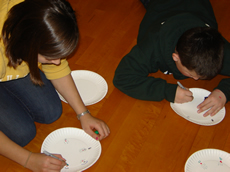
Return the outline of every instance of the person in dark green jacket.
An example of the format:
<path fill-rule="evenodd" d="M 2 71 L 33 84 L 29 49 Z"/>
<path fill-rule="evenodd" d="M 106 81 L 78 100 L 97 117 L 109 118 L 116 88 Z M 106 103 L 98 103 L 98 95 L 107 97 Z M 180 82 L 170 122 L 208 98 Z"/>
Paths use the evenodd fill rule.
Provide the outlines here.
<path fill-rule="evenodd" d="M 185 79 L 190 77 L 196 80 L 201 79 L 210 79 L 219 74 L 230 76 L 230 44 L 220 34 L 217 29 L 217 24 L 212 7 L 209 0 L 151 0 L 147 7 L 146 13 L 140 25 L 137 43 L 127 55 L 122 59 L 115 72 L 113 83 L 119 90 L 132 97 L 143 100 L 158 101 L 165 99 L 170 102 L 183 103 L 193 101 L 192 92 L 185 90 L 175 84 L 167 83 L 164 79 L 149 76 L 150 73 L 155 73 L 159 70 L 167 74 L 173 74 L 174 78 L 178 80 Z M 210 108 L 203 116 L 214 115 L 229 101 L 230 95 L 230 79 L 227 78 L 222 80 L 216 88 L 212 92 L 207 99 L 198 106 L 198 113 L 202 112 Z"/>

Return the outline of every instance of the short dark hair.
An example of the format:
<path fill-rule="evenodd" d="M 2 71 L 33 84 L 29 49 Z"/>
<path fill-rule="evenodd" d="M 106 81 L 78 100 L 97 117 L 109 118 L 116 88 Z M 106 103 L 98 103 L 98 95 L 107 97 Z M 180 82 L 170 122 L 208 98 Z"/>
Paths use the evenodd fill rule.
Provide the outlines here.
<path fill-rule="evenodd" d="M 12 7 L 9 12 L 6 20 L 4 23 L 2 33 L 3 42 L 6 50 L 6 55 L 9 59 L 8 66 L 11 66 L 15 68 L 19 65 L 24 61 L 28 64 L 30 72 L 31 79 L 33 83 L 41 85 L 43 84 L 39 73 L 38 62 L 38 53 L 45 57 L 51 59 L 65 58 L 73 52 L 76 47 L 79 38 L 79 34 L 75 12 L 72 8 L 69 2 L 65 0 L 26 0 Z"/>
<path fill-rule="evenodd" d="M 186 31 L 179 39 L 176 46 L 176 51 L 177 51 L 181 61 L 182 65 L 186 67 L 188 70 L 192 70 L 203 79 L 211 79 L 217 75 L 221 69 L 223 60 L 224 48 L 224 43 L 223 38 L 219 32 L 217 31 L 219 30 L 209 27 L 196 27 L 198 28 L 193 28 Z"/>

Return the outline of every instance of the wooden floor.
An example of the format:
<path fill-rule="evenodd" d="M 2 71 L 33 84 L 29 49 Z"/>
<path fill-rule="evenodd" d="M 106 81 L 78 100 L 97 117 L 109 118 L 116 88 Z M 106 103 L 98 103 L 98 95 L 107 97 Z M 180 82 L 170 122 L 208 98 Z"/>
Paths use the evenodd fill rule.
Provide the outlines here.
<path fill-rule="evenodd" d="M 160 102 L 143 101 L 134 99 L 125 95 L 113 86 L 112 81 L 116 67 L 122 58 L 135 44 L 138 31 L 139 25 L 145 13 L 145 10 L 141 3 L 137 0 L 71 0 L 72 7 L 77 11 L 77 15 L 81 38 L 76 53 L 69 61 L 72 70 L 89 70 L 97 73 L 104 77 L 108 84 L 108 92 L 105 98 L 101 101 L 88 107 L 93 115 L 103 120 L 109 125 L 111 132 L 109 137 L 101 141 L 102 149 L 102 153 L 98 161 L 91 167 L 84 171 L 89 172 L 183 172 L 185 163 L 188 157 L 196 151 L 206 148 L 215 148 L 230 152 L 230 103 L 226 103 L 226 115 L 223 121 L 217 125 L 213 126 L 202 126 L 189 122 L 178 115 L 171 109 L 169 102 L 164 100 Z M 61 118 L 52 124 L 46 125 L 36 123 L 37 129 L 37 135 L 32 142 L 25 147 L 33 152 L 40 152 L 42 142 L 49 133 L 56 129 L 63 127 L 81 127 L 73 111 L 68 104 L 63 103 L 63 114 Z M 219 30 L 226 39 L 230 41 L 230 0 L 211 0 L 217 20 L 219 24 Z M 195 81 L 189 78 L 180 82 L 186 86 L 204 88 L 211 91 L 223 77 L 219 76 L 210 81 Z M 1 156 L 0 157 L 0 172 L 25 172 L 29 171 L 21 166 Z M 173 77 L 157 73 L 157 75 L 163 77 L 169 82 L 176 83 Z"/>

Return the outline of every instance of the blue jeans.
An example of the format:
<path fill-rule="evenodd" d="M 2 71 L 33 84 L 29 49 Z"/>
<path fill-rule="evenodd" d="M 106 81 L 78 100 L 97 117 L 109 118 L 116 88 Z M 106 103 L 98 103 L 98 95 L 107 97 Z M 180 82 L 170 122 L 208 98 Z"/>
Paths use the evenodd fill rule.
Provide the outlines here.
<path fill-rule="evenodd" d="M 15 80 L 0 83 L 0 130 L 13 141 L 21 146 L 25 146 L 27 144 L 35 137 L 36 133 L 36 127 L 34 123 L 35 121 L 41 123 L 49 124 L 57 120 L 61 116 L 62 112 L 62 107 L 61 102 L 51 82 L 46 78 L 44 74 L 40 70 L 42 81 L 43 79 L 44 85 L 42 86 L 34 85 L 30 79 L 30 74 L 23 78 Z"/>

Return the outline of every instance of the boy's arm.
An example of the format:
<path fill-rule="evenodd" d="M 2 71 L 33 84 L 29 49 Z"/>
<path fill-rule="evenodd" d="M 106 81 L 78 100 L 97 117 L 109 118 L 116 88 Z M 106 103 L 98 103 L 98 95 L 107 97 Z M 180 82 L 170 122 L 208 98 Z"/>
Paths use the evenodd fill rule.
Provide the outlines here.
<path fill-rule="evenodd" d="M 218 85 L 212 92 L 207 99 L 198 106 L 199 111 L 197 112 L 202 112 L 210 108 L 204 115 L 205 116 L 211 115 L 212 116 L 219 112 L 224 106 L 230 99 L 230 78 L 224 78 L 226 79 L 222 79 Z M 223 66 L 220 73 L 221 75 L 230 76 L 230 43 L 226 40 L 224 38 L 225 43 L 224 48 L 224 55 Z"/>
<path fill-rule="evenodd" d="M 154 73 L 158 71 L 157 62 L 151 59 L 151 53 L 143 53 L 137 45 L 133 47 L 133 48 L 129 54 L 128 54 L 122 59 L 115 72 L 115 75 L 113 81 L 114 84 L 119 90 L 132 97 L 143 100 L 158 101 L 165 99 L 171 102 L 174 102 L 177 85 L 168 83 L 161 78 L 156 78 L 149 76 L 148 77 L 149 73 Z"/>
<path fill-rule="evenodd" d="M 220 73 L 221 75 L 230 76 L 230 43 L 225 39 L 223 40 L 225 41 L 224 48 L 224 53 L 223 66 Z M 227 79 L 222 79 L 218 85 L 215 89 L 218 89 L 222 91 L 226 97 L 227 100 L 226 101 L 227 103 L 230 99 L 230 78 L 225 78 Z"/>

